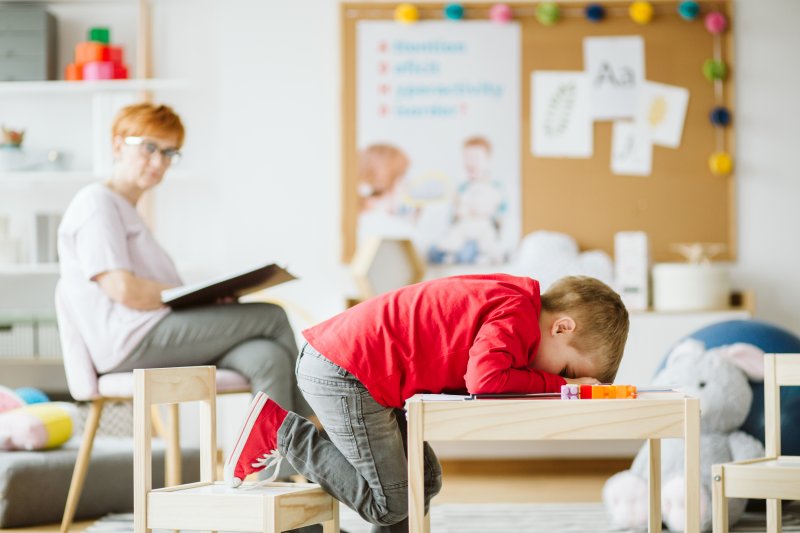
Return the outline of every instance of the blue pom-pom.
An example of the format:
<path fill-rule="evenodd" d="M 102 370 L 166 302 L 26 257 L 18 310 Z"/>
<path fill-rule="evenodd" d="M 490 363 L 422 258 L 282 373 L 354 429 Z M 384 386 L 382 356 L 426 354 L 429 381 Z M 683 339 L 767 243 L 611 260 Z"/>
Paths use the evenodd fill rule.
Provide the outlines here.
<path fill-rule="evenodd" d="M 727 108 L 720 106 L 713 108 L 709 115 L 711 123 L 717 126 L 725 127 L 729 125 L 731 121 L 731 113 Z"/>
<path fill-rule="evenodd" d="M 602 5 L 596 4 L 589 4 L 585 9 L 585 15 L 586 19 L 592 22 L 598 22 L 604 19 L 605 15 L 605 9 Z"/>
<path fill-rule="evenodd" d="M 49 402 L 50 400 L 46 393 L 36 388 L 30 387 L 23 387 L 15 389 L 16 394 L 25 401 L 26 404 L 32 404 Z"/>
<path fill-rule="evenodd" d="M 456 3 L 452 3 L 445 6 L 444 11 L 444 18 L 452 20 L 459 20 L 463 18 L 464 14 L 464 7 L 460 4 Z"/>
<path fill-rule="evenodd" d="M 680 3 L 678 7 L 678 12 L 681 17 L 686 20 L 694 20 L 698 17 L 700 10 L 699 4 L 695 1 L 688 0 Z"/>

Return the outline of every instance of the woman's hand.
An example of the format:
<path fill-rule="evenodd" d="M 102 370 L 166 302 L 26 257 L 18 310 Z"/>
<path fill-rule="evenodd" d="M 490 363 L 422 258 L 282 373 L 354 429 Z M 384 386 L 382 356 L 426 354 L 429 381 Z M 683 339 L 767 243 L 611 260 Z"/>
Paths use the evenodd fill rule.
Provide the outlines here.
<path fill-rule="evenodd" d="M 572 379 L 568 378 L 564 378 L 567 383 L 568 384 L 591 385 L 599 385 L 600 381 L 594 378 L 588 377 L 578 378 Z"/>

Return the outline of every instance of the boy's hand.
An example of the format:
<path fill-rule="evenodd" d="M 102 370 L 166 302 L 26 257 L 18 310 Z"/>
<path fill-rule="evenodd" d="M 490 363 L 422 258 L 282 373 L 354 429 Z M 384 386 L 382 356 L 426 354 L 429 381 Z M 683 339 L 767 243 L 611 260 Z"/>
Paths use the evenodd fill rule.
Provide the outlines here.
<path fill-rule="evenodd" d="M 582 384 L 591 385 L 599 385 L 600 381 L 594 378 L 588 377 L 583 377 L 581 378 L 572 379 L 568 378 L 564 378 L 567 384 L 575 384 L 584 385 Z"/>

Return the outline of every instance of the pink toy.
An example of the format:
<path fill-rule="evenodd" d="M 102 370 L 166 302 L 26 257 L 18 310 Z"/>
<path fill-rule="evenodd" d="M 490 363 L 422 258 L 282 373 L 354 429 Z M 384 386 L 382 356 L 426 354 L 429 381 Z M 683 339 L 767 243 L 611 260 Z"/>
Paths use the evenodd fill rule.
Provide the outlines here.
<path fill-rule="evenodd" d="M 705 28 L 712 34 L 721 34 L 727 29 L 727 19 L 725 15 L 718 11 L 714 11 L 707 14 L 704 20 Z"/>
<path fill-rule="evenodd" d="M 92 62 L 85 63 L 83 67 L 83 80 L 90 81 L 114 79 L 115 69 L 115 64 L 110 61 L 90 61 Z"/>
<path fill-rule="evenodd" d="M 24 400 L 12 390 L 6 387 L 0 385 L 0 413 L 13 410 L 21 407 L 25 405 Z"/>
<path fill-rule="evenodd" d="M 512 20 L 513 16 L 512 10 L 510 6 L 506 4 L 496 4 L 490 8 L 489 16 L 490 20 L 497 22 L 504 23 L 508 22 Z"/>

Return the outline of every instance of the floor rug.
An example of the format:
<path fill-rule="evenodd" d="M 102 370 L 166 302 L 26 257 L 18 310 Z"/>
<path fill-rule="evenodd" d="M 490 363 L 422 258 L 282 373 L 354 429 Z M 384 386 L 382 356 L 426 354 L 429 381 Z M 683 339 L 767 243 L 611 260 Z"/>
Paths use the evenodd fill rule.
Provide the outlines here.
<path fill-rule="evenodd" d="M 627 530 L 616 529 L 609 525 L 601 503 L 567 503 L 563 504 L 441 504 L 432 506 L 431 533 L 632 533 Z M 86 533 L 132 533 L 132 514 L 118 514 L 105 516 L 86 529 Z M 747 513 L 730 531 L 738 533 L 761 533 L 766 531 L 764 513 Z M 370 533 L 370 526 L 349 508 L 342 506 L 340 516 L 341 529 L 351 533 Z M 783 532 L 800 532 L 800 506 L 793 506 L 783 514 Z M 153 530 L 159 533 L 166 533 L 166 530 Z"/>

